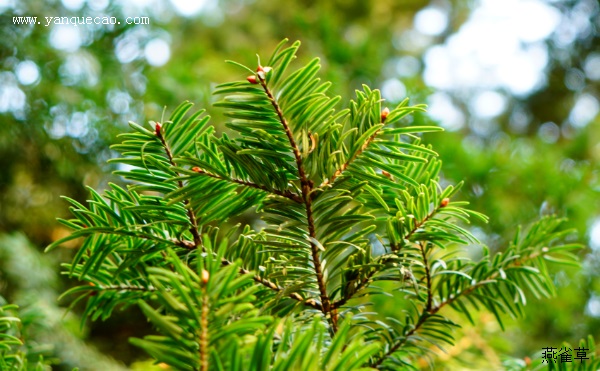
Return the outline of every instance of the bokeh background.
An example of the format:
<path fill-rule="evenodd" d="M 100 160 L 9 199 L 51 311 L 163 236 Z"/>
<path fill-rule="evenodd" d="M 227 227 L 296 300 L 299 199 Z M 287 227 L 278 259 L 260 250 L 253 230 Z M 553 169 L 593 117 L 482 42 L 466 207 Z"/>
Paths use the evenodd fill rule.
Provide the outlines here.
<path fill-rule="evenodd" d="M 116 155 L 108 148 L 131 120 L 140 123 L 159 119 L 186 98 L 208 109 L 221 129 L 224 117 L 212 105 L 211 88 L 218 83 L 241 78 L 246 74 L 223 62 L 228 58 L 255 66 L 257 52 L 266 58 L 281 39 L 302 40 L 299 63 L 321 57 L 323 78 L 333 81 L 333 92 L 349 99 L 363 83 L 380 89 L 390 106 L 408 96 L 413 103 L 427 103 L 429 114 L 414 119 L 443 126 L 448 132 L 425 136 L 444 160 L 443 175 L 448 182 L 466 181 L 459 197 L 471 202 L 474 209 L 491 216 L 491 223 L 470 226 L 477 236 L 494 251 L 501 251 L 520 225 L 526 225 L 543 215 L 556 214 L 568 218 L 567 224 L 577 230 L 574 239 L 587 247 L 580 252 L 582 268 L 553 269 L 558 295 L 554 300 L 530 300 L 526 318 L 508 321 L 508 329 L 503 332 L 489 315 L 481 314 L 477 327 L 465 326 L 462 340 L 438 358 L 438 367 L 450 369 L 497 369 L 504 356 L 533 357 L 544 347 L 560 347 L 563 341 L 575 342 L 590 333 L 600 342 L 600 8 L 597 0 L 380 0 L 376 1 L 320 0 L 284 1 L 254 0 L 70 0 L 38 1 L 0 0 L 0 296 L 21 306 L 30 346 L 55 359 L 55 369 L 150 369 L 146 357 L 127 343 L 127 338 L 151 331 L 132 308 L 105 322 L 89 322 L 80 327 L 78 308 L 64 316 L 71 299 L 57 300 L 60 293 L 75 283 L 59 277 L 60 264 L 68 261 L 76 245 L 44 255 L 44 246 L 67 233 L 54 219 L 68 216 L 67 205 L 59 196 L 67 195 L 83 202 L 87 196 L 85 185 L 101 190 L 110 182 L 120 182 L 105 161 Z M 113 16 L 122 25 L 44 25 L 47 16 Z M 38 16 L 41 25 L 14 25 L 12 16 Z M 125 17 L 148 17 L 149 24 L 126 25 Z"/>

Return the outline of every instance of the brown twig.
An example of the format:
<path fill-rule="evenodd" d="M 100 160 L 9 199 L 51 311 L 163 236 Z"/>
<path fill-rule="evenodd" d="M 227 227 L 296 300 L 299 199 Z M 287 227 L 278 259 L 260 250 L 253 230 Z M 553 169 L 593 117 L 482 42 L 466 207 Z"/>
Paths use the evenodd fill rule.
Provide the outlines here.
<path fill-rule="evenodd" d="M 378 130 L 367 139 L 367 140 L 358 151 L 339 168 L 335 172 L 330 178 L 323 181 L 319 187 L 320 188 L 328 185 L 333 183 L 337 177 L 341 175 L 350 165 L 350 164 L 354 162 L 359 155 L 362 154 L 375 139 L 380 132 L 380 130 Z"/>
<path fill-rule="evenodd" d="M 316 239 L 316 233 L 312 208 L 311 192 L 314 186 L 313 182 L 308 178 L 305 172 L 301 154 L 288 123 L 284 116 L 280 107 L 267 85 L 264 73 L 258 73 L 259 82 L 272 105 L 287 136 L 295 158 L 301 185 L 303 203 L 305 204 L 309 235 L 312 239 Z M 333 333 L 337 332 L 337 314 L 332 306 L 327 291 L 319 255 L 319 248 L 311 239 L 311 246 L 312 258 L 320 294 L 322 310 L 323 314 L 329 319 Z"/>
<path fill-rule="evenodd" d="M 423 261 L 425 272 L 426 283 L 427 291 L 427 300 L 425 310 L 426 312 L 430 312 L 432 309 L 432 290 L 430 270 L 428 265 L 428 261 L 426 253 L 424 244 L 420 241 L 419 245 Z"/>
<path fill-rule="evenodd" d="M 438 206 L 438 207 L 433 209 L 423 220 L 419 221 L 416 222 L 414 227 L 401 239 L 401 241 L 405 241 L 410 239 L 417 230 L 422 226 L 429 220 L 436 215 L 436 214 L 442 207 L 446 207 L 443 205 Z M 392 247 L 392 251 L 395 252 L 399 252 L 403 245 L 394 245 L 390 247 Z"/>
<path fill-rule="evenodd" d="M 201 318 L 199 339 L 200 365 L 200 371 L 209 371 L 209 333 L 208 329 L 209 323 L 209 297 L 206 287 L 210 278 L 208 271 L 204 270 L 202 272 L 202 279 L 201 290 L 202 294 L 201 303 Z"/>
<path fill-rule="evenodd" d="M 200 247 L 202 244 L 201 237 L 198 230 L 198 226 L 197 219 L 193 210 L 190 204 L 190 200 L 184 200 L 184 203 L 187 209 L 187 214 L 190 221 L 191 226 L 189 229 L 193 237 L 195 247 Z M 165 150 L 168 159 L 171 165 L 174 167 L 176 166 L 173 158 L 172 153 L 167 142 L 162 134 L 160 124 L 157 124 L 155 132 Z M 184 188 L 183 182 L 179 179 L 178 184 L 179 188 Z"/>
<path fill-rule="evenodd" d="M 339 300 L 333 303 L 333 308 L 337 309 L 344 305 L 357 293 L 361 290 L 369 285 L 372 281 L 372 277 L 380 271 L 377 270 L 372 270 L 361 280 L 357 286 L 355 291 L 350 295 Z M 415 227 L 411 230 L 410 230 L 408 234 L 402 238 L 403 241 L 409 239 L 423 224 L 434 216 L 439 209 L 440 208 L 436 208 L 421 221 L 416 223 Z M 399 252 L 402 246 L 393 244 L 391 246 L 391 251 L 397 253 Z M 385 259 L 379 263 L 385 264 Z"/>
<path fill-rule="evenodd" d="M 289 190 L 282 191 L 275 189 L 270 189 L 264 186 L 254 183 L 245 181 L 240 179 L 230 178 L 225 178 L 220 176 L 216 174 L 211 173 L 197 167 L 192 168 L 192 170 L 197 173 L 211 177 L 217 179 L 231 182 L 245 186 L 261 190 L 263 191 L 290 199 L 298 203 L 302 203 L 303 201 L 302 197 L 293 192 Z"/>

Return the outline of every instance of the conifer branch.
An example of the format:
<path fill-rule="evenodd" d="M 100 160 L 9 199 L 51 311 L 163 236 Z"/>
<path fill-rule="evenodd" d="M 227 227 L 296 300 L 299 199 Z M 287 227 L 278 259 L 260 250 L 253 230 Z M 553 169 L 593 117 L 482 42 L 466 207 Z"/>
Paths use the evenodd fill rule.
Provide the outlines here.
<path fill-rule="evenodd" d="M 440 209 L 446 206 L 442 202 L 438 207 L 433 209 L 430 213 L 423 218 L 423 220 L 416 222 L 414 227 L 402 238 L 402 242 L 410 239 L 416 231 L 428 221 L 435 216 Z M 399 252 L 403 245 L 397 246 L 399 245 L 392 245 L 391 248 L 393 252 Z M 447 206 L 447 201 L 446 204 Z"/>
<path fill-rule="evenodd" d="M 428 318 L 434 315 L 447 305 L 451 304 L 462 297 L 470 294 L 484 285 L 496 282 L 495 280 L 500 274 L 498 270 L 496 270 L 485 279 L 478 282 L 448 298 L 435 306 L 431 306 L 430 300 L 431 296 L 429 278 L 428 281 L 428 302 L 424 308 L 416 324 L 407 333 L 382 356 L 373 363 L 371 363 L 371 366 L 377 368 L 390 356 L 407 343 L 408 339 L 412 336 L 424 325 Z M 511 265 L 521 266 L 528 261 L 535 259 L 544 253 L 543 248 L 541 252 L 536 252 L 522 259 L 516 259 L 511 261 Z M 427 275 L 428 268 L 426 272 Z"/>
<path fill-rule="evenodd" d="M 336 179 L 338 177 L 355 161 L 358 156 L 364 152 L 375 139 L 377 135 L 382 131 L 378 130 L 370 136 L 356 153 L 349 159 L 338 169 L 335 172 L 331 177 L 323 181 L 319 187 L 322 188 L 328 185 L 333 183 Z"/>
<path fill-rule="evenodd" d="M 304 299 L 299 293 L 293 292 L 289 294 L 288 293 L 288 297 L 301 302 L 305 305 L 321 311 L 322 311 L 322 306 L 317 302 L 313 299 Z M 284 288 L 269 280 L 258 275 L 253 275 L 252 279 L 256 282 L 261 284 L 270 289 L 277 292 L 280 292 L 284 290 Z M 228 266 L 234 263 L 228 260 L 223 258 L 221 261 L 222 266 Z M 251 272 L 241 267 L 239 270 L 241 274 L 250 274 Z"/>
<path fill-rule="evenodd" d="M 480 281 L 475 284 L 451 297 L 450 297 L 443 301 L 431 310 L 432 315 L 436 313 L 445 306 L 451 304 L 459 298 L 463 296 L 467 295 L 474 291 L 478 288 L 483 286 L 487 284 L 495 282 L 495 280 L 501 273 L 497 270 L 491 274 L 484 280 Z M 516 259 L 510 262 L 512 266 L 518 266 L 523 265 L 529 261 L 533 260 L 544 254 L 550 250 L 545 247 L 538 251 L 533 253 L 522 259 Z"/>
<path fill-rule="evenodd" d="M 191 226 L 189 230 L 193 237 L 195 247 L 198 247 L 202 245 L 201 237 L 198 228 L 197 219 L 188 199 L 183 201 L 187 209 L 187 213 Z M 156 125 L 155 132 L 161 143 L 164 149 L 170 164 L 174 167 L 176 166 L 169 146 L 161 132 L 161 126 L 158 122 Z M 181 180 L 178 180 L 178 184 L 179 188 L 183 188 L 185 186 Z M 180 175 L 176 173 L 178 177 Z"/>
<path fill-rule="evenodd" d="M 368 286 L 372 278 L 378 271 L 372 269 L 364 278 L 360 280 L 353 292 L 346 296 L 341 298 L 342 299 L 335 301 L 332 305 L 333 309 L 338 309 L 344 305 L 358 293 L 359 291 Z"/>
<path fill-rule="evenodd" d="M 305 305 L 321 311 L 322 311 L 322 306 L 317 302 L 313 299 L 304 299 L 299 293 L 293 292 L 289 294 L 288 293 L 288 297 L 301 302 Z M 280 292 L 285 289 L 270 280 L 264 278 L 257 275 L 253 275 L 252 279 L 256 282 L 261 284 L 276 292 Z M 193 243 L 189 241 L 183 241 L 175 241 L 176 245 L 190 249 L 194 249 L 195 247 Z M 228 260 L 223 258 L 221 261 L 221 266 L 228 266 L 234 263 Z M 240 268 L 240 273 L 245 275 L 246 274 L 250 274 L 251 272 L 243 268 Z"/>
<path fill-rule="evenodd" d="M 426 311 L 422 313 L 414 327 L 406 333 L 402 339 L 394 345 L 382 356 L 373 363 L 372 362 L 371 367 L 376 368 L 380 368 L 381 364 L 390 356 L 398 350 L 404 345 L 405 345 L 409 338 L 425 323 L 427 319 L 430 315 Z"/>
<path fill-rule="evenodd" d="M 224 181 L 231 182 L 248 187 L 258 189 L 266 192 L 272 194 L 284 197 L 294 201 L 298 203 L 303 203 L 303 199 L 298 195 L 292 191 L 288 190 L 283 191 L 275 189 L 270 189 L 262 185 L 250 182 L 245 181 L 240 179 L 230 178 L 225 178 L 215 174 L 206 171 L 198 167 L 195 167 L 191 170 L 199 174 L 208 176 L 217 179 Z"/>
<path fill-rule="evenodd" d="M 302 197 L 306 208 L 306 212 L 309 235 L 312 239 L 316 239 L 316 233 L 312 207 L 312 201 L 311 194 L 314 184 L 306 175 L 300 151 L 287 121 L 284 116 L 282 111 L 274 96 L 267 85 L 264 73 L 257 73 L 260 84 L 272 105 L 287 136 L 293 152 L 296 162 L 302 190 Z M 311 253 L 321 300 L 322 311 L 326 318 L 328 318 L 331 324 L 331 328 L 333 333 L 337 332 L 337 314 L 332 306 L 327 291 L 319 255 L 319 248 L 311 239 Z"/>
<path fill-rule="evenodd" d="M 337 309 L 341 307 L 347 303 L 351 299 L 361 290 L 367 287 L 372 283 L 372 278 L 382 270 L 373 269 L 368 272 L 365 277 L 360 280 L 355 289 L 351 294 L 333 303 L 333 308 Z M 382 265 L 388 262 L 390 259 L 389 255 L 379 257 L 380 260 L 377 263 Z"/>
<path fill-rule="evenodd" d="M 333 308 L 337 309 L 344 305 L 357 293 L 362 289 L 368 286 L 371 282 L 372 277 L 380 270 L 372 270 L 360 281 L 355 290 L 352 294 L 337 301 L 333 304 Z M 402 238 L 403 241 L 408 239 L 424 224 L 433 217 L 434 217 L 439 210 L 447 205 L 447 201 L 446 204 L 443 203 L 433 210 L 422 220 L 416 223 L 413 229 L 408 232 L 407 235 Z M 400 245 L 392 244 L 390 247 L 392 252 L 398 253 L 402 246 Z M 429 276 L 427 272 L 428 290 L 431 289 L 429 280 Z M 385 256 L 384 259 L 379 263 L 384 264 L 387 259 Z M 426 257 L 423 256 L 425 264 L 427 263 Z M 424 253 L 422 245 L 421 247 L 420 245 L 422 253 Z M 425 269 L 428 271 L 427 264 Z"/>
<path fill-rule="evenodd" d="M 426 312 L 430 312 L 432 309 L 432 298 L 433 294 L 432 293 L 431 276 L 424 244 L 420 241 L 419 246 L 423 260 L 423 266 L 424 264 L 426 283 L 427 291 L 426 296 L 427 294 L 427 300 L 425 310 Z"/>

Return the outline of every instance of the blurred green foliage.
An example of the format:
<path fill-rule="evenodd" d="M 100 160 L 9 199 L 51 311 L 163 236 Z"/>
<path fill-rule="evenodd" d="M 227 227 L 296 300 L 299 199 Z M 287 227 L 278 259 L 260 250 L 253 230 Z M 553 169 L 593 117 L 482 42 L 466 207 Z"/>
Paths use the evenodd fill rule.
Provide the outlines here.
<path fill-rule="evenodd" d="M 427 53 L 437 46 L 450 43 L 482 3 L 456 0 L 430 2 L 421 0 L 363 2 L 327 1 L 206 0 L 200 12 L 189 17 L 177 13 L 177 1 L 153 0 L 131 2 L 107 1 L 42 1 L 0 2 L 0 223 L 1 247 L 15 256 L 34 254 L 31 244 L 41 247 L 65 234 L 54 219 L 66 214 L 67 204 L 58 197 L 67 194 L 83 202 L 86 197 L 85 184 L 98 189 L 113 181 L 105 161 L 115 155 L 107 148 L 130 121 L 160 120 L 165 106 L 171 110 L 186 98 L 209 110 L 216 122 L 223 121 L 210 104 L 214 101 L 208 86 L 240 77 L 239 71 L 222 62 L 227 58 L 253 65 L 253 55 L 260 50 L 270 50 L 284 37 L 303 41 L 303 57 L 321 56 L 324 78 L 333 82 L 334 93 L 349 97 L 363 83 L 380 88 L 391 79 L 399 80 L 414 103 L 427 102 L 435 90 L 426 84 Z M 495 353 L 523 357 L 566 341 L 574 343 L 588 334 L 600 334 L 600 242 L 591 238 L 594 232 L 600 235 L 600 178 L 600 121 L 597 112 L 600 82 L 598 57 L 600 14 L 596 0 L 548 1 L 561 17 L 552 34 L 535 45 L 544 48 L 548 61 L 543 70 L 545 83 L 525 94 L 512 96 L 510 91 L 498 89 L 507 100 L 503 111 L 491 120 L 478 118 L 472 103 L 479 90 L 451 90 L 447 92 L 463 116 L 463 126 L 451 134 L 426 136 L 444 159 L 444 175 L 450 183 L 464 180 L 472 188 L 463 190 L 461 196 L 473 204 L 473 208 L 490 216 L 491 224 L 475 226 L 475 233 L 493 249 L 502 250 L 518 224 L 526 224 L 538 216 L 553 213 L 569 218 L 569 223 L 579 231 L 579 240 L 596 248 L 582 252 L 583 268 L 555 272 L 560 299 L 527 305 L 528 317 L 503 333 L 492 326 L 464 330 L 481 335 L 451 354 L 483 354 L 481 358 L 493 363 Z M 34 306 L 32 297 L 47 297 L 45 304 L 57 310 L 54 294 L 70 283 L 57 280 L 58 262 L 48 257 L 34 257 L 45 269 L 34 269 L 30 261 L 15 275 L 12 261 L 3 255 L 0 261 L 0 294 L 22 306 Z M 105 353 L 129 363 L 137 358 L 124 339 L 142 333 L 144 325 L 130 321 L 93 324 L 82 333 L 57 320 L 55 324 L 76 338 L 89 338 Z M 14 25 L 11 17 L 16 16 L 114 16 L 121 20 L 129 16 L 148 16 L 150 25 L 76 26 Z M 434 35 L 424 35 L 415 30 L 415 15 L 433 7 L 444 12 L 448 27 Z M 170 55 L 165 65 L 155 67 L 148 62 L 153 39 L 166 41 Z M 24 271 L 38 282 L 39 291 L 26 290 L 18 283 Z M 412 56 L 417 63 L 413 73 L 400 73 L 399 61 Z M 578 104 L 592 117 L 582 125 L 573 112 Z M 65 360 L 66 343 L 57 345 L 49 353 Z M 39 77 L 28 82 L 27 68 L 33 61 Z M 422 114 L 414 120 L 429 123 L 430 117 Z M 43 327 L 34 338 L 47 339 Z M 67 261 L 68 250 L 55 258 Z"/>

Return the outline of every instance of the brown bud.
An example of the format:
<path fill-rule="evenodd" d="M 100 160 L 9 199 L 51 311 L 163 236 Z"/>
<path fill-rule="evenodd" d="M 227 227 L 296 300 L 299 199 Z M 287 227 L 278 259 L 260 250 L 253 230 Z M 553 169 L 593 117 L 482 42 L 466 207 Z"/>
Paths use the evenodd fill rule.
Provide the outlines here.
<path fill-rule="evenodd" d="M 264 70 L 262 66 L 260 65 L 259 64 L 256 71 L 259 72 L 263 72 Z"/>
<path fill-rule="evenodd" d="M 445 207 L 449 204 L 450 200 L 449 198 L 445 198 L 441 200 L 440 207 Z"/>
<path fill-rule="evenodd" d="M 390 112 L 389 108 L 385 107 L 381 112 L 381 121 L 382 123 L 385 122 L 386 119 Z"/>
<path fill-rule="evenodd" d="M 203 284 L 206 285 L 208 283 L 209 279 L 209 273 L 208 271 L 203 269 L 201 275 L 201 279 Z"/>
<path fill-rule="evenodd" d="M 251 83 L 252 84 L 258 84 L 258 81 L 256 76 L 255 75 L 251 75 L 247 77 L 247 81 Z"/>
<path fill-rule="evenodd" d="M 191 170 L 197 173 L 202 173 L 203 171 L 200 167 L 196 166 L 193 166 Z"/>
<path fill-rule="evenodd" d="M 392 177 L 390 173 L 384 170 L 382 170 L 382 175 L 386 176 L 386 177 L 391 179 Z"/>
<path fill-rule="evenodd" d="M 162 128 L 161 124 L 157 122 L 155 126 L 155 133 L 158 137 L 160 134 L 161 128 Z"/>
<path fill-rule="evenodd" d="M 88 295 L 91 296 L 95 296 L 99 293 L 95 290 L 94 291 L 90 291 Z M 96 285 L 94 283 L 90 282 L 88 282 L 88 285 L 92 287 L 96 287 Z"/>

